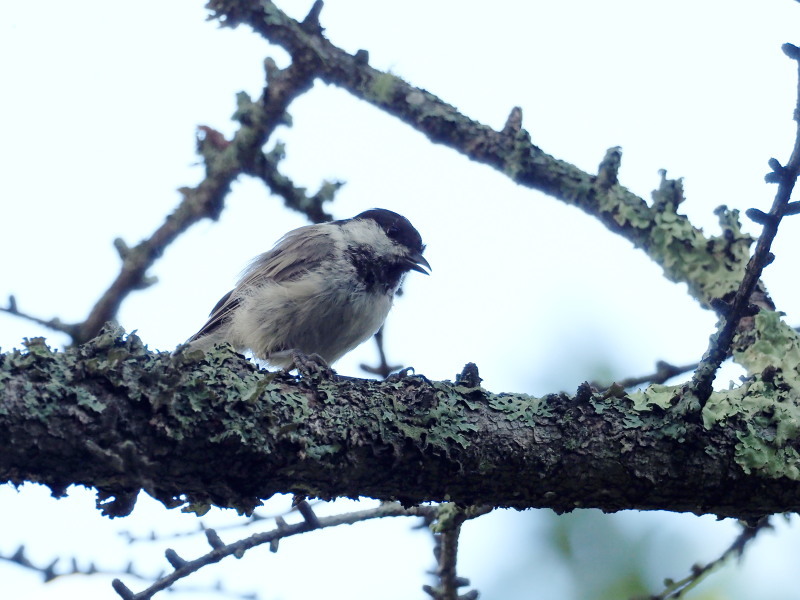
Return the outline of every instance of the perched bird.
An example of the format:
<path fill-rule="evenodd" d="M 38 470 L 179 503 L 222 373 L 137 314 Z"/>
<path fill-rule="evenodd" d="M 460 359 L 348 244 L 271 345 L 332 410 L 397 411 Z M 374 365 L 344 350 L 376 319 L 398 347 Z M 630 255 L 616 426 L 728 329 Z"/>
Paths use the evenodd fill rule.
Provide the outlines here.
<path fill-rule="evenodd" d="M 190 349 L 208 350 L 215 344 L 227 342 L 240 351 L 251 350 L 254 356 L 277 367 L 286 368 L 293 366 L 296 353 L 308 356 L 317 355 L 330 364 L 372 336 L 383 324 L 404 275 L 411 270 L 427 274 L 431 267 L 422 254 L 425 248 L 419 233 L 404 216 L 385 209 L 370 209 L 350 219 L 301 227 L 286 234 L 271 250 L 256 257 L 245 270 L 236 287 L 222 298 L 213 309 L 206 324 L 186 342 Z"/>

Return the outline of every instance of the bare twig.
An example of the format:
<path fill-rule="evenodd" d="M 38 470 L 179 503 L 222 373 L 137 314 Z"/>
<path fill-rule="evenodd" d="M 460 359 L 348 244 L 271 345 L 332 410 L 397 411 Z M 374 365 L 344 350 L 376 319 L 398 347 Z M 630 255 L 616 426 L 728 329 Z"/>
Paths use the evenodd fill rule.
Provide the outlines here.
<path fill-rule="evenodd" d="M 492 507 L 486 506 L 461 508 L 451 503 L 439 505 L 437 512 L 436 522 L 431 524 L 431 530 L 434 536 L 434 553 L 437 563 L 435 574 L 438 579 L 438 586 L 423 586 L 423 590 L 435 600 L 475 600 L 478 596 L 478 590 L 471 590 L 463 594 L 459 594 L 458 589 L 470 585 L 469 579 L 462 577 L 458 577 L 456 569 L 459 539 L 461 527 L 466 520 L 478 517 L 491 511 Z"/>
<path fill-rule="evenodd" d="M 680 598 L 702 581 L 709 575 L 721 567 L 731 557 L 741 557 L 747 545 L 762 531 L 771 527 L 769 520 L 765 517 L 754 526 L 743 525 L 743 530 L 734 541 L 718 558 L 703 566 L 696 565 L 692 567 L 692 573 L 679 581 L 669 579 L 665 580 L 665 589 L 660 594 L 650 596 L 645 599 L 641 598 L 635 598 L 631 600 L 674 600 Z"/>
<path fill-rule="evenodd" d="M 135 534 L 129 531 L 125 530 L 118 533 L 128 544 L 145 543 L 174 539 L 184 538 L 196 536 L 199 534 L 204 534 L 207 528 L 203 522 L 199 520 L 197 528 L 184 531 L 180 531 L 169 534 L 162 534 L 158 533 L 154 530 L 144 535 Z M 215 527 L 214 529 L 218 531 L 232 530 L 245 528 L 261 522 L 281 519 L 294 512 L 299 512 L 297 507 L 293 506 L 287 510 L 272 514 L 262 514 L 257 511 L 232 523 Z M 312 507 L 323 503 L 318 500 L 313 502 L 305 501 Z"/>
<path fill-rule="evenodd" d="M 648 383 L 652 383 L 663 384 L 668 380 L 679 375 L 693 371 L 698 367 L 699 363 L 694 363 L 678 366 L 672 364 L 665 361 L 660 360 L 656 362 L 656 368 L 655 372 L 645 375 L 625 378 L 613 382 L 622 388 L 626 389 Z M 594 381 L 591 385 L 601 391 L 608 389 L 610 386 L 599 384 Z"/>
<path fill-rule="evenodd" d="M 662 384 L 674 377 L 696 370 L 700 364 L 699 362 L 692 363 L 680 366 L 677 366 L 665 361 L 660 360 L 656 362 L 656 368 L 655 372 L 641 376 L 634 376 L 618 380 L 614 382 L 619 387 L 626 389 L 648 383 L 653 383 Z M 596 382 L 592 382 L 591 386 L 601 391 L 607 390 L 611 386 Z M 795 332 L 800 333 L 800 327 L 793 327 Z"/>
<path fill-rule="evenodd" d="M 304 498 L 295 498 L 294 506 L 303 518 L 309 530 L 319 529 L 321 527 L 319 519 L 308 501 Z"/>
<path fill-rule="evenodd" d="M 248 549 L 265 544 L 271 545 L 278 540 L 310 531 L 313 527 L 305 520 L 295 524 L 279 523 L 275 529 L 267 532 L 261 532 L 229 544 L 223 544 L 214 533 L 210 539 L 211 551 L 195 560 L 184 560 L 172 550 L 167 550 L 167 559 L 175 570 L 160 578 L 146 589 L 135 594 L 117 578 L 113 583 L 114 589 L 125 600 L 146 600 L 151 598 L 158 592 L 168 588 L 178 581 L 208 565 L 216 563 L 229 556 L 241 557 Z M 438 507 L 424 506 L 405 508 L 398 503 L 384 503 L 378 507 L 334 516 L 318 518 L 319 529 L 327 528 L 385 517 L 418 516 L 429 518 L 436 513 Z"/>
<path fill-rule="evenodd" d="M 79 324 L 71 324 L 62 322 L 59 318 L 45 319 L 41 318 L 19 310 L 15 298 L 12 294 L 9 298 L 8 307 L 0 307 L 0 312 L 4 312 L 32 322 L 36 323 L 52 330 L 62 332 L 72 337 L 79 333 Z"/>
<path fill-rule="evenodd" d="M 764 268 L 774 260 L 774 255 L 769 251 L 783 217 L 797 212 L 800 204 L 790 201 L 795 184 L 800 172 L 800 48 L 790 44 L 784 44 L 783 51 L 798 64 L 798 81 L 797 102 L 794 115 L 797 126 L 794 146 L 788 163 L 783 167 L 774 157 L 769 162 L 772 171 L 766 177 L 767 182 L 779 185 L 769 214 L 753 208 L 747 211 L 749 217 L 764 227 L 753 255 L 748 262 L 744 277 L 732 301 L 728 304 L 715 306 L 717 312 L 722 313 L 720 325 L 710 340 L 709 347 L 693 377 L 691 386 L 702 409 L 712 392 L 712 385 L 718 369 L 727 356 L 740 320 L 744 317 L 753 315 L 758 309 L 750 306 L 750 298 L 756 288 Z"/>
<path fill-rule="evenodd" d="M 94 562 L 90 562 L 87 567 L 81 567 L 76 558 L 58 558 L 44 565 L 37 565 L 28 558 L 24 546 L 20 546 L 11 556 L 0 555 L 0 561 L 7 561 L 29 570 L 40 574 L 46 583 L 58 578 L 75 576 L 110 575 L 123 575 L 144 581 L 152 581 L 152 575 L 145 574 L 134 567 L 133 563 L 128 563 L 124 569 L 102 569 L 97 567 Z M 257 594 L 251 593 L 244 594 L 227 589 L 222 581 L 218 581 L 213 586 L 214 592 L 221 596 L 243 600 L 257 600 Z M 193 588 L 182 586 L 179 591 L 186 592 L 196 591 L 205 593 L 209 592 L 209 587 Z M 69 568 L 58 569 L 58 564 L 63 561 L 68 562 Z"/>

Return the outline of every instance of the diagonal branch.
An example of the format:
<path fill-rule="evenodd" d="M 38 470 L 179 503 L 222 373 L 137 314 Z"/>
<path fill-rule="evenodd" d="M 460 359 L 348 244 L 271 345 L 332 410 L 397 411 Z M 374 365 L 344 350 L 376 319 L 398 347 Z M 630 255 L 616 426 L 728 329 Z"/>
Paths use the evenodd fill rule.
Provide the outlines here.
<path fill-rule="evenodd" d="M 14 295 L 9 295 L 8 307 L 0 307 L 0 311 L 40 325 L 55 331 L 65 333 L 74 339 L 79 334 L 80 324 L 65 323 L 56 317 L 49 319 L 44 319 L 23 311 L 19 309 Z"/>
<path fill-rule="evenodd" d="M 530 134 L 522 127 L 522 114 L 519 108 L 513 109 L 505 126 L 497 131 L 458 112 L 456 108 L 426 90 L 411 85 L 395 75 L 371 67 L 365 50 L 351 55 L 325 38 L 317 20 L 321 7 L 321 1 L 312 10 L 313 15 L 301 23 L 287 16 L 271 0 L 210 0 L 207 6 L 224 25 L 234 27 L 244 23 L 270 41 L 282 46 L 294 56 L 303 55 L 313 66 L 315 77 L 346 90 L 355 96 L 398 118 L 426 136 L 430 141 L 450 147 L 471 159 L 497 169 L 519 184 L 551 195 L 592 215 L 610 229 L 644 250 L 661 266 L 669 279 L 688 283 L 690 291 L 704 306 L 736 290 L 742 278 L 752 239 L 740 230 L 735 212 L 722 214 L 723 236 L 707 237 L 684 216 L 677 213 L 677 202 L 651 205 L 619 184 L 615 177 L 621 159 L 619 148 L 613 148 L 603 161 L 596 176 L 548 154 L 531 142 Z M 683 259 L 688 255 L 692 256 L 691 262 Z"/>
<path fill-rule="evenodd" d="M 760 532 L 771 527 L 768 518 L 764 518 L 754 525 L 743 525 L 743 529 L 733 542 L 718 558 L 703 566 L 696 565 L 692 567 L 692 573 L 686 577 L 677 581 L 670 579 L 665 580 L 665 590 L 657 595 L 648 596 L 647 600 L 673 600 L 684 597 L 686 593 L 700 583 L 709 575 L 724 565 L 727 560 L 732 557 L 742 557 L 747 545 L 755 539 Z"/>
<path fill-rule="evenodd" d="M 241 125 L 231 141 L 207 126 L 198 127 L 198 151 L 203 157 L 206 170 L 205 177 L 196 187 L 181 187 L 182 201 L 150 237 L 131 248 L 119 239 L 114 242 L 123 264 L 119 274 L 96 303 L 85 320 L 78 323 L 64 323 L 57 319 L 44 320 L 18 311 L 12 298 L 8 307 L 1 310 L 39 323 L 70 335 L 74 344 L 81 344 L 96 336 L 105 323 L 114 319 L 123 301 L 133 292 L 151 285 L 153 281 L 146 272 L 162 255 L 167 247 L 192 225 L 206 218 L 216 220 L 221 212 L 232 182 L 243 173 L 262 178 L 291 208 L 304 212 L 314 223 L 331 219 L 320 205 L 331 199 L 341 183 L 325 183 L 314 196 L 307 196 L 302 188 L 295 187 L 290 180 L 277 172 L 281 149 L 266 156 L 261 149 L 273 131 L 286 120 L 286 110 L 292 100 L 310 88 L 313 76 L 305 62 L 299 60 L 282 71 L 267 60 L 268 81 L 258 101 L 254 102 L 241 93 L 236 117 Z"/>
<path fill-rule="evenodd" d="M 767 175 L 766 180 L 771 183 L 778 183 L 778 188 L 770 212 L 766 213 L 756 209 L 747 210 L 748 216 L 763 226 L 762 233 L 758 240 L 754 253 L 747 265 L 744 276 L 731 303 L 727 305 L 718 305 L 717 309 L 722 315 L 720 324 L 716 333 L 711 336 L 709 347 L 693 377 L 692 386 L 701 408 L 705 405 L 712 391 L 712 385 L 718 369 L 729 353 L 740 319 L 758 313 L 758 307 L 750 307 L 750 299 L 758 284 L 764 268 L 772 262 L 775 258 L 770 249 L 783 217 L 795 213 L 800 207 L 800 203 L 789 203 L 797 179 L 800 174 L 800 48 L 790 44 L 785 44 L 782 49 L 791 58 L 797 62 L 798 70 L 797 99 L 794 115 L 797 125 L 794 146 L 788 163 L 783 167 L 774 157 L 768 162 L 773 170 Z"/>
<path fill-rule="evenodd" d="M 273 72 L 258 103 L 253 104 L 247 112 L 240 112 L 239 119 L 242 125 L 228 146 L 221 150 L 201 141 L 200 148 L 205 159 L 206 177 L 197 187 L 181 189 L 183 200 L 177 208 L 151 236 L 123 254 L 123 264 L 119 275 L 95 305 L 87 318 L 80 326 L 80 332 L 75 338 L 75 343 L 81 343 L 95 336 L 106 322 L 114 318 L 123 300 L 133 291 L 140 288 L 144 282 L 147 270 L 162 254 L 167 246 L 192 225 L 205 218 L 217 219 L 223 207 L 223 202 L 232 182 L 243 170 L 242 163 L 257 155 L 274 129 L 283 122 L 285 111 L 291 101 L 311 86 L 311 74 L 303 64 L 292 64 L 283 71 Z"/>

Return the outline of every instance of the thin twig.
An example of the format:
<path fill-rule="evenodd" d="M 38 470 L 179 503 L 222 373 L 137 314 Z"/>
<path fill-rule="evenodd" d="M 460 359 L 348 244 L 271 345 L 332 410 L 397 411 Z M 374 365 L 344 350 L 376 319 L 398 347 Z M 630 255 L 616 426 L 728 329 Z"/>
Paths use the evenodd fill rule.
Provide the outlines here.
<path fill-rule="evenodd" d="M 680 366 L 677 366 L 665 361 L 660 360 L 656 362 L 656 368 L 655 372 L 641 376 L 634 376 L 614 381 L 617 386 L 626 389 L 648 383 L 662 384 L 674 377 L 696 370 L 700 364 L 699 362 L 692 363 Z M 590 385 L 594 388 L 600 391 L 604 391 L 610 389 L 611 385 L 607 385 L 594 381 Z M 800 333 L 800 327 L 793 327 L 795 332 Z"/>
<path fill-rule="evenodd" d="M 613 382 L 622 388 L 626 389 L 648 383 L 663 384 L 668 380 L 679 375 L 693 371 L 698 367 L 699 363 L 695 362 L 690 364 L 678 366 L 672 364 L 665 361 L 660 360 L 656 362 L 656 368 L 655 372 L 645 375 L 625 378 Z M 608 390 L 610 386 L 593 382 L 591 386 L 601 391 Z"/>
<path fill-rule="evenodd" d="M 197 536 L 199 534 L 203 534 L 207 528 L 201 520 L 198 526 L 194 529 L 166 534 L 157 533 L 153 530 L 143 535 L 139 535 L 126 530 L 118 532 L 118 535 L 123 538 L 128 544 L 143 543 L 147 543 L 172 539 L 177 539 Z M 218 531 L 225 531 L 245 528 L 264 521 L 269 521 L 281 519 L 294 512 L 299 512 L 297 507 L 293 506 L 287 510 L 271 514 L 264 514 L 256 512 L 233 523 L 228 524 L 215 527 L 214 529 Z M 324 503 L 320 500 L 314 501 L 306 501 L 311 507 Z"/>
<path fill-rule="evenodd" d="M 733 542 L 718 558 L 703 566 L 696 565 L 692 567 L 692 573 L 679 581 L 669 579 L 665 580 L 665 590 L 659 594 L 650 596 L 644 600 L 674 600 L 680 598 L 720 567 L 732 556 L 741 557 L 747 545 L 763 530 L 772 527 L 766 517 L 753 526 L 744 525 L 742 531 Z M 631 600 L 643 600 L 638 597 Z"/>
<path fill-rule="evenodd" d="M 434 553 L 437 563 L 436 575 L 438 579 L 438 586 L 423 586 L 423 590 L 434 600 L 476 600 L 479 594 L 477 590 L 471 590 L 463 594 L 459 594 L 458 589 L 470 585 L 469 579 L 457 576 L 457 568 L 458 545 L 462 525 L 466 520 L 475 518 L 491 511 L 493 507 L 487 506 L 477 506 L 461 508 L 451 503 L 439 505 L 437 512 L 437 520 L 431 527 L 434 538 Z"/>
<path fill-rule="evenodd" d="M 58 578 L 77 576 L 110 575 L 124 575 L 143 581 L 152 581 L 153 575 L 148 575 L 136 569 L 132 563 L 128 563 L 124 569 L 102 569 L 97 567 L 94 562 L 90 562 L 87 567 L 81 567 L 76 558 L 57 558 L 44 565 L 37 565 L 27 557 L 24 545 L 20 547 L 10 556 L 0 555 L 0 561 L 6 561 L 41 575 L 44 583 L 52 581 Z M 221 596 L 243 600 L 257 600 L 257 593 L 242 593 L 227 589 L 220 579 L 213 586 L 213 591 Z M 191 588 L 181 585 L 180 592 L 198 591 L 207 593 L 211 587 Z M 70 567 L 58 570 L 56 565 L 65 560 Z"/>
<path fill-rule="evenodd" d="M 79 324 L 64 323 L 58 318 L 44 319 L 28 313 L 19 310 L 15 298 L 12 294 L 9 298 L 8 307 L 0 307 L 0 312 L 4 312 L 9 314 L 38 324 L 55 331 L 63 332 L 73 338 L 79 333 Z"/>
<path fill-rule="evenodd" d="M 440 583 L 440 593 L 432 597 L 442 600 L 458 600 L 458 586 L 468 585 L 469 581 L 463 578 L 458 578 L 456 570 L 458 547 L 458 543 L 462 525 L 465 518 L 462 513 L 454 521 L 451 527 L 438 535 L 439 549 L 438 555 L 439 561 L 437 572 Z"/>
<path fill-rule="evenodd" d="M 727 305 L 714 307 L 722 314 L 720 326 L 710 340 L 709 347 L 693 377 L 691 386 L 702 409 L 711 394 L 714 379 L 720 366 L 728 354 L 740 320 L 755 313 L 750 308 L 750 298 L 756 288 L 764 268 L 774 260 L 774 255 L 770 251 L 771 245 L 778 231 L 782 218 L 788 214 L 794 214 L 798 203 L 789 203 L 797 179 L 800 174 L 800 48 L 787 43 L 783 47 L 784 52 L 798 64 L 798 82 L 797 99 L 794 117 L 797 124 L 794 146 L 787 165 L 783 166 L 774 158 L 769 161 L 772 171 L 766 178 L 768 182 L 777 183 L 778 187 L 772 206 L 768 214 L 756 209 L 747 210 L 748 216 L 762 225 L 763 229 L 755 250 L 747 265 L 744 277 L 732 301 Z"/>

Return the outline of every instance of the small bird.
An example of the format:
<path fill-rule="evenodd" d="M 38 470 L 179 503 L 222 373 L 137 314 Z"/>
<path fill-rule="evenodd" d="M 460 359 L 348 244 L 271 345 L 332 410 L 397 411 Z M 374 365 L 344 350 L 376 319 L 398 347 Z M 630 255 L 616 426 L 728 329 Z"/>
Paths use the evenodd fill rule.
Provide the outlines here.
<path fill-rule="evenodd" d="M 329 365 L 376 333 L 385 320 L 404 275 L 413 270 L 427 275 L 431 267 L 422 254 L 425 248 L 419 233 L 405 217 L 389 210 L 374 208 L 349 219 L 301 227 L 286 234 L 271 250 L 256 257 L 245 270 L 235 288 L 220 299 L 204 326 L 186 342 L 189 349 L 209 350 L 216 344 L 228 342 L 238 351 L 251 350 L 254 356 L 280 368 L 292 368 L 298 353 L 305 356 L 317 355 Z"/>

